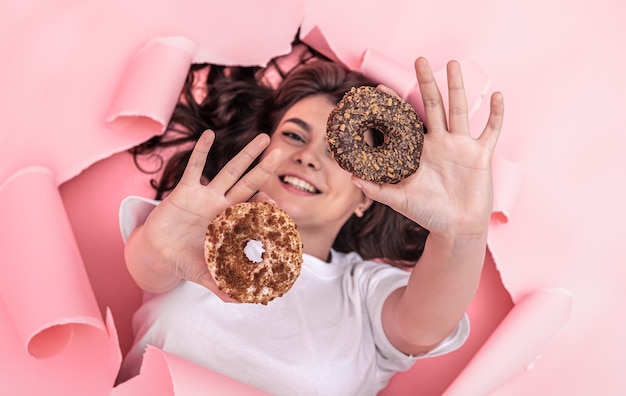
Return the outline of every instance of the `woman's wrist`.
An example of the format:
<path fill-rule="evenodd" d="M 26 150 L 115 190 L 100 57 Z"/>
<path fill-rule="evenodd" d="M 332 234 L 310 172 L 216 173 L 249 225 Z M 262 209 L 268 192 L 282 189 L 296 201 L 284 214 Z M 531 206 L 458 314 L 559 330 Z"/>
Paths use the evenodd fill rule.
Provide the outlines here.
<path fill-rule="evenodd" d="M 429 229 L 429 234 L 438 236 L 445 239 L 463 241 L 468 241 L 481 240 L 486 238 L 488 232 L 489 218 L 482 218 L 485 216 L 477 216 L 475 217 L 465 216 L 465 218 L 458 218 L 453 221 L 446 222 L 445 224 L 437 228 Z"/>
<path fill-rule="evenodd" d="M 436 265 L 447 264 L 455 266 L 462 263 L 465 265 L 471 262 L 482 262 L 485 251 L 487 240 L 488 230 L 487 226 L 481 227 L 472 226 L 467 228 L 459 227 L 451 227 L 442 232 L 430 232 L 427 238 L 425 248 L 425 256 L 436 258 L 433 262 L 438 264 Z"/>
<path fill-rule="evenodd" d="M 146 291 L 156 293 L 163 292 L 169 290 L 178 284 L 180 279 L 172 270 L 164 256 L 160 254 L 150 241 L 145 232 L 144 226 L 139 226 L 129 237 L 124 252 L 128 270 L 139 287 Z"/>

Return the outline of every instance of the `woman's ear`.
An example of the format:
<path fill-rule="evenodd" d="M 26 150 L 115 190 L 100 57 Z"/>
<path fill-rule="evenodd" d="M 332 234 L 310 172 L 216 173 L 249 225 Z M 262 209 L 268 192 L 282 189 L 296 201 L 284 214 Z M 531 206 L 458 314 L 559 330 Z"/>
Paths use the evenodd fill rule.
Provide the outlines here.
<path fill-rule="evenodd" d="M 364 195 L 363 194 L 362 202 L 358 204 L 356 208 L 355 209 L 354 213 L 357 217 L 362 218 L 366 210 L 373 204 L 373 200 L 372 200 Z"/>

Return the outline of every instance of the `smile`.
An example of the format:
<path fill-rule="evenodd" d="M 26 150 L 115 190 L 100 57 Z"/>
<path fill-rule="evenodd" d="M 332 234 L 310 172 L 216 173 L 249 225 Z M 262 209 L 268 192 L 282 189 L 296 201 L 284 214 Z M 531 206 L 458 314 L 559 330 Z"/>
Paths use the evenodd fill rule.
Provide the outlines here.
<path fill-rule="evenodd" d="M 283 183 L 287 184 L 297 190 L 306 192 L 314 194 L 320 193 L 320 191 L 312 185 L 306 181 L 296 177 L 292 176 L 281 176 L 280 179 Z"/>

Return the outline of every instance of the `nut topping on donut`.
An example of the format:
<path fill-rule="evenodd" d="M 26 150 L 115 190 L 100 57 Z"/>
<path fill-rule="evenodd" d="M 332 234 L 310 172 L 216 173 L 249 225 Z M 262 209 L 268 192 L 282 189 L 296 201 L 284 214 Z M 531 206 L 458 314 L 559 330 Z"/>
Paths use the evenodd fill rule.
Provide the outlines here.
<path fill-rule="evenodd" d="M 410 104 L 398 97 L 384 93 L 374 87 L 363 86 L 349 90 L 330 113 L 327 124 L 327 136 L 330 149 L 336 162 L 344 169 L 363 179 L 383 183 L 396 183 L 416 172 L 419 166 L 424 137 L 424 127 L 418 115 Z M 382 146 L 371 147 L 365 140 L 365 132 L 372 128 L 384 134 Z"/>
<path fill-rule="evenodd" d="M 266 304 L 277 297 L 281 296 L 290 289 L 300 273 L 302 261 L 302 242 L 295 223 L 287 213 L 268 203 L 254 202 L 247 202 L 234 205 L 228 208 L 210 223 L 207 230 L 205 242 L 205 257 L 208 268 L 220 289 L 238 302 Z M 260 262 L 247 256 L 246 249 L 250 242 L 261 245 L 261 249 L 256 251 L 262 255 Z"/>

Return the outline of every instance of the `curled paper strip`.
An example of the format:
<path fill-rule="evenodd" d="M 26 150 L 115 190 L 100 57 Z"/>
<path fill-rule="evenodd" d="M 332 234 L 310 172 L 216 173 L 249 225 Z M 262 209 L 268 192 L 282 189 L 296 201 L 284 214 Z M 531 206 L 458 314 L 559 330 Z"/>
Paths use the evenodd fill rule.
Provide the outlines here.
<path fill-rule="evenodd" d="M 521 298 L 476 354 L 467 366 L 457 377 L 445 392 L 445 396 L 481 396 L 490 394 L 537 359 L 548 345 L 561 333 L 570 319 L 573 300 L 573 296 L 566 289 L 543 289 L 532 292 Z"/>
<path fill-rule="evenodd" d="M 138 395 L 167 396 L 181 395 L 188 396 L 202 396 L 206 395 L 217 396 L 269 396 L 268 394 L 250 386 L 171 354 L 165 352 L 157 348 L 149 346 L 144 354 L 140 374 L 119 385 L 112 391 L 111 396 L 134 396 Z"/>
<path fill-rule="evenodd" d="M 109 395 L 121 360 L 118 338 L 110 311 L 106 311 L 106 320 L 101 328 L 79 323 L 65 324 L 66 328 L 71 328 L 71 338 L 61 353 L 46 359 L 37 359 L 26 353 L 16 329 L 7 314 L 6 306 L 0 299 L 0 349 L 2 353 L 0 361 L 0 382 L 3 395 L 62 395 L 66 396 Z M 49 334 L 47 342 L 54 343 L 53 334 Z"/>
<path fill-rule="evenodd" d="M 58 191 L 54 177 L 48 169 L 35 167 L 16 172 L 0 189 L 0 201 L 1 235 L 12 235 L 12 241 L 4 240 L 0 255 L 0 290 L 14 325 L 28 351 L 35 357 L 48 357 L 62 351 L 71 336 L 71 329 L 67 323 L 78 323 L 90 325 L 105 330 L 98 307 Z"/>
<path fill-rule="evenodd" d="M 3 357 L 0 361 L 0 379 L 3 394 L 40 394 L 45 389 L 47 394 L 79 395 L 105 393 L 116 376 L 121 360 L 118 337 L 109 311 L 104 322 L 87 275 L 53 175 L 47 168 L 35 167 L 21 170 L 10 177 L 0 188 L 0 235 L 12 237 L 3 239 L 0 251 L 0 347 Z M 84 367 L 92 367 L 87 372 L 83 372 Z"/>
<path fill-rule="evenodd" d="M 178 96 L 186 78 L 195 53 L 195 43 L 184 37 L 166 37 L 152 39 L 134 55 L 127 68 L 111 106 L 107 120 L 117 130 L 122 126 L 127 127 L 139 118 L 151 120 L 157 123 L 157 132 L 163 132 L 166 126 L 178 99 Z"/>

